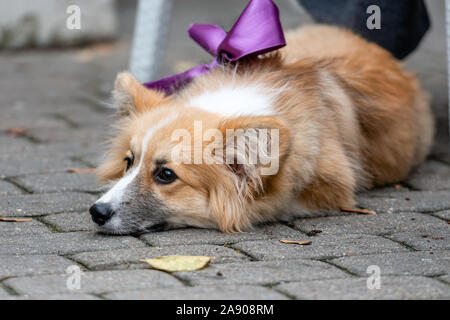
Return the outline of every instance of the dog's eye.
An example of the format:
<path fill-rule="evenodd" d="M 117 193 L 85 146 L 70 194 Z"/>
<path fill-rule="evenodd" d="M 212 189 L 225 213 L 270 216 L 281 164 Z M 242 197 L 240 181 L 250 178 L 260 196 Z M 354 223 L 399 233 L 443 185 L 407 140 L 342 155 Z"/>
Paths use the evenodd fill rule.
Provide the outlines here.
<path fill-rule="evenodd" d="M 166 168 L 161 168 L 156 172 L 155 177 L 156 182 L 163 184 L 167 184 L 171 183 L 177 179 L 177 177 L 174 171 L 170 169 Z"/>
<path fill-rule="evenodd" d="M 128 171 L 132 166 L 134 162 L 134 156 L 128 157 L 130 156 L 128 156 L 124 158 L 124 161 L 126 161 L 126 171 Z"/>

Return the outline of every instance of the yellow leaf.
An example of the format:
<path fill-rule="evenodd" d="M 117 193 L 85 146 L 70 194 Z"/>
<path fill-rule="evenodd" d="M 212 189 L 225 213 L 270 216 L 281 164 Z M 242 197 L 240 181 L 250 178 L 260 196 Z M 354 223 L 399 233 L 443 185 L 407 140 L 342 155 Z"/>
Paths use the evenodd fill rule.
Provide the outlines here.
<path fill-rule="evenodd" d="M 309 245 L 313 242 L 311 241 L 297 241 L 281 239 L 279 241 L 283 243 L 290 244 L 305 245 Z"/>
<path fill-rule="evenodd" d="M 207 265 L 210 261 L 212 257 L 202 256 L 185 256 L 172 255 L 168 256 L 157 257 L 153 259 L 140 260 L 147 263 L 156 269 L 169 272 L 186 271 L 193 271 L 201 269 Z"/>
<path fill-rule="evenodd" d="M 7 222 L 28 222 L 33 220 L 30 218 L 12 218 L 4 217 L 0 217 L 0 221 Z M 21 209 L 20 211 L 22 211 Z"/>

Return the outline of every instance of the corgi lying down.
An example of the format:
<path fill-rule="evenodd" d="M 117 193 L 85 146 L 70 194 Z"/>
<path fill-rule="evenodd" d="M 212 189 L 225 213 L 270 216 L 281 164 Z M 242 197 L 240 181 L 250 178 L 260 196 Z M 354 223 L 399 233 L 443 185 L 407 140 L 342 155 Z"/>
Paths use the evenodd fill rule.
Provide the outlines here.
<path fill-rule="evenodd" d="M 428 100 L 415 77 L 404 69 L 387 51 L 345 30 L 327 26 L 310 26 L 286 33 L 287 46 L 274 54 L 250 58 L 232 65 L 217 67 L 208 74 L 197 78 L 180 92 L 170 96 L 144 87 L 128 72 L 117 75 L 113 96 L 120 116 L 117 135 L 113 140 L 106 160 L 98 169 L 99 180 L 114 184 L 91 208 L 90 213 L 102 232 L 112 234 L 134 234 L 186 226 L 219 229 L 224 232 L 238 232 L 248 230 L 257 223 L 313 213 L 321 209 L 337 209 L 355 205 L 355 192 L 372 187 L 402 181 L 413 167 L 422 162 L 429 151 L 433 136 L 433 121 Z"/>

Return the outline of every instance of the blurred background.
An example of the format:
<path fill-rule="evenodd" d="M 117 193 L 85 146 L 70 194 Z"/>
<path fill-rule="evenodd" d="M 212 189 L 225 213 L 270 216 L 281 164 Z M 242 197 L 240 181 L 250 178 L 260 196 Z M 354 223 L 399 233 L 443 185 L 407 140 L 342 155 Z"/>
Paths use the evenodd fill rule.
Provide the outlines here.
<path fill-rule="evenodd" d="M 12 1 L 0 0 L 0 145 L 2 153 L 22 151 L 41 145 L 52 145 L 58 151 L 69 149 L 78 150 L 79 160 L 90 166 L 97 165 L 98 145 L 104 141 L 112 110 L 105 108 L 117 72 L 129 69 L 132 54 L 133 38 L 145 45 L 155 33 L 143 33 L 135 35 L 134 30 L 136 19 L 137 1 L 104 0 L 89 1 L 85 0 L 46 0 L 34 1 L 18 0 Z M 157 31 L 163 36 L 158 40 L 155 78 L 183 71 L 197 64 L 211 62 L 211 57 L 187 36 L 186 30 L 191 23 L 214 23 L 228 30 L 248 3 L 244 0 L 174 0 L 167 9 L 166 19 L 161 20 Z M 444 1 L 427 0 L 426 4 L 431 20 L 431 27 L 417 50 L 404 60 L 408 68 L 417 73 L 424 85 L 432 95 L 438 130 L 432 156 L 442 161 L 450 162 L 448 152 L 448 106 L 445 7 Z M 274 0 L 279 8 L 284 30 L 304 24 L 314 23 L 312 19 L 295 0 Z M 69 5 L 75 5 L 80 9 L 81 29 L 70 29 L 67 24 L 70 16 L 77 13 Z M 17 138 L 14 143 L 8 138 L 12 135 Z M 150 11 L 148 19 L 156 19 Z"/>

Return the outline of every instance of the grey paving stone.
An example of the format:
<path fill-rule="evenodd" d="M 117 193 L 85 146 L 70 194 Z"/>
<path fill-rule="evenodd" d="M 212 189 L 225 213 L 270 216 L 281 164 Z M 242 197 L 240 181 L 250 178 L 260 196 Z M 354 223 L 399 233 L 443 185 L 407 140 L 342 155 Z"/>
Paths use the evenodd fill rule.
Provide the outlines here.
<path fill-rule="evenodd" d="M 450 275 L 447 275 L 439 277 L 440 280 L 450 285 Z"/>
<path fill-rule="evenodd" d="M 24 222 L 4 222 L 0 221 L 0 237 L 23 236 L 23 235 L 32 234 L 51 233 L 50 229 L 42 223 L 34 219 L 32 221 Z"/>
<path fill-rule="evenodd" d="M 443 163 L 431 160 L 427 162 L 421 166 L 414 172 L 410 175 L 407 181 L 409 185 L 416 189 L 423 190 L 450 190 L 450 166 Z"/>
<path fill-rule="evenodd" d="M 34 193 L 51 193 L 56 192 L 79 191 L 95 192 L 100 190 L 97 185 L 95 175 L 92 173 L 54 173 L 50 174 L 46 174 L 28 175 L 16 178 L 14 180 Z"/>
<path fill-rule="evenodd" d="M 100 138 L 105 138 L 106 135 L 109 134 L 111 130 L 99 130 L 97 129 L 102 127 L 106 129 L 109 129 L 113 119 L 112 115 L 114 115 L 115 111 L 113 108 L 105 108 L 102 113 L 94 112 L 83 103 L 79 103 L 60 111 L 54 113 L 55 118 L 59 118 L 68 122 L 73 126 L 77 127 L 81 129 L 88 128 L 90 130 L 94 129 L 99 131 Z M 108 91 L 108 96 L 110 93 Z"/>
<path fill-rule="evenodd" d="M 97 251 L 125 248 L 132 250 L 139 247 L 145 246 L 145 244 L 135 238 L 127 236 L 105 236 L 100 234 L 89 232 L 74 232 L 70 233 L 33 234 L 10 237 L 2 237 L 0 234 L 0 243 L 3 243 L 0 247 L 0 255 L 20 255 L 67 254 L 72 254 L 80 252 Z"/>
<path fill-rule="evenodd" d="M 357 197 L 357 202 L 360 207 L 376 211 L 377 213 L 384 212 L 430 212 L 450 209 L 450 191 L 412 191 L 410 192 L 400 192 L 382 197 L 371 197 L 369 193 L 364 194 Z"/>
<path fill-rule="evenodd" d="M 11 136 L 4 134 L 0 134 L 0 148 L 1 154 L 14 153 L 12 154 L 22 153 L 27 151 L 33 148 L 36 144 L 31 142 L 23 137 L 19 137 Z"/>
<path fill-rule="evenodd" d="M 13 104 L 18 104 L 21 109 L 5 108 L 3 101 L 0 101 L 0 107 L 2 107 L 2 116 L 0 119 L 0 130 L 3 131 L 12 128 L 27 128 L 27 136 L 28 132 L 31 128 L 41 127 L 52 128 L 61 127 L 64 125 L 54 119 L 50 118 L 45 114 L 41 108 L 32 111 L 33 107 L 32 103 L 13 102 Z"/>
<path fill-rule="evenodd" d="M 177 288 L 176 290 L 165 288 L 157 288 L 149 290 L 129 291 L 123 291 L 104 295 L 107 299 L 120 300 L 153 300 L 157 299 L 168 300 L 283 300 L 287 299 L 286 296 L 268 288 L 260 286 L 238 285 L 221 285 L 220 284 L 213 286 L 201 286 Z"/>
<path fill-rule="evenodd" d="M 95 252 L 84 252 L 72 256 L 73 259 L 81 263 L 91 269 L 129 268 L 131 263 L 133 268 L 151 268 L 148 264 L 141 262 L 139 260 L 153 258 L 158 256 L 175 255 L 200 255 L 213 257 L 210 263 L 215 264 L 235 262 L 243 262 L 251 260 L 247 256 L 240 254 L 231 248 L 215 245 L 182 245 L 180 246 L 171 246 L 162 248 L 154 247 L 137 248 L 132 250 L 128 249 L 124 249 Z"/>
<path fill-rule="evenodd" d="M 28 130 L 28 135 L 29 135 L 41 141 L 48 143 L 73 142 L 75 141 L 83 143 L 92 143 L 94 142 L 100 144 L 105 142 L 108 137 L 105 132 L 102 131 L 97 128 L 77 128 L 75 129 L 66 127 L 58 128 L 39 127 Z"/>
<path fill-rule="evenodd" d="M 297 228 L 305 232 L 310 232 L 314 230 L 319 231 L 323 231 L 319 234 L 371 234 L 375 235 L 409 231 L 415 231 L 422 232 L 434 230 L 448 230 L 448 226 L 446 222 L 426 214 L 416 213 L 409 213 L 399 212 L 394 213 L 371 215 L 355 215 L 339 217 L 327 217 L 319 218 L 297 219 L 294 223 Z"/>
<path fill-rule="evenodd" d="M 4 300 L 10 298 L 11 296 L 7 291 L 0 287 L 0 300 Z"/>
<path fill-rule="evenodd" d="M 0 197 L 0 211 L 3 216 L 11 217 L 18 216 L 36 216 L 56 213 L 78 211 L 87 210 L 97 198 L 96 196 L 84 193 L 74 192 L 65 192 L 67 193 L 40 194 L 6 196 Z"/>
<path fill-rule="evenodd" d="M 255 241 L 245 241 L 234 244 L 233 247 L 242 251 L 259 260 L 273 260 L 284 259 L 307 258 L 323 258 L 347 256 L 366 254 L 383 253 L 407 251 L 403 246 L 387 239 L 378 236 L 350 234 L 343 236 L 326 235 L 311 237 L 303 236 L 298 238 L 299 241 L 311 241 L 310 245 L 287 244 L 279 242 L 279 240 Z"/>
<path fill-rule="evenodd" d="M 397 194 L 401 194 L 405 192 L 409 192 L 411 191 L 405 184 L 401 183 L 395 183 L 397 184 L 380 187 L 377 187 L 361 193 L 361 196 L 377 197 L 390 196 L 394 196 Z"/>
<path fill-rule="evenodd" d="M 38 173 L 44 173 L 65 172 L 67 168 L 86 168 L 86 166 L 79 162 L 70 159 L 69 156 L 57 154 L 37 156 L 32 153 L 26 153 L 20 154 L 15 153 L 13 154 L 0 154 L 0 176 L 7 177 Z"/>
<path fill-rule="evenodd" d="M 384 299 L 446 299 L 450 298 L 450 287 L 433 279 L 422 277 L 411 277 L 407 276 L 401 277 L 397 277 L 381 276 L 381 289 L 367 289 L 367 278 L 359 278 L 322 280 L 286 283 L 275 287 L 281 291 L 287 293 L 299 299 L 328 299 L 351 300 Z"/>
<path fill-rule="evenodd" d="M 162 247 L 171 245 L 190 244 L 213 244 L 222 245 L 228 243 L 234 243 L 240 241 L 269 239 L 282 237 L 287 238 L 296 237 L 302 234 L 284 225 L 278 224 L 271 224 L 273 225 L 262 226 L 257 228 L 253 231 L 249 232 L 232 234 L 223 233 L 218 231 L 206 229 L 181 229 L 155 233 L 151 233 L 141 236 L 141 239 L 154 246 Z"/>
<path fill-rule="evenodd" d="M 5 284 L 11 287 L 20 294 L 28 294 L 32 296 L 43 296 L 48 294 L 67 293 L 99 293 L 128 290 L 173 287 L 181 287 L 184 285 L 174 277 L 164 272 L 152 270 L 117 270 L 113 271 L 105 271 L 83 272 L 81 277 L 80 290 L 69 290 L 66 285 L 69 275 L 64 274 L 58 275 L 50 275 L 27 277 L 20 277 L 5 280 Z"/>
<path fill-rule="evenodd" d="M 40 157 L 47 157 L 50 155 L 56 155 L 68 157 L 80 157 L 89 154 L 95 154 L 99 153 L 102 154 L 105 150 L 105 146 L 99 145 L 98 143 L 94 142 L 70 141 L 72 142 L 46 143 L 42 143 L 32 144 L 25 152 L 29 154 L 33 154 Z"/>
<path fill-rule="evenodd" d="M 45 216 L 40 218 L 44 222 L 52 226 L 57 230 L 61 232 L 89 231 L 96 231 L 97 229 L 96 224 L 92 220 L 90 215 L 87 210 L 82 212 L 74 212 L 55 214 Z"/>
<path fill-rule="evenodd" d="M 62 257 L 51 255 L 16 256 L 12 255 L 2 255 L 0 258 L 0 277 L 35 275 L 41 274 L 64 273 L 67 267 L 75 263 Z"/>
<path fill-rule="evenodd" d="M 335 267 L 323 262 L 297 259 L 299 260 L 282 260 L 266 262 L 256 261 L 252 262 L 212 265 L 204 269 L 193 272 L 177 272 L 174 274 L 194 285 L 211 285 L 224 284 L 228 285 L 253 284 L 270 284 L 287 281 L 302 281 L 316 279 L 344 278 L 349 277 L 349 275 Z"/>
<path fill-rule="evenodd" d="M 387 237 L 396 241 L 404 243 L 418 250 L 446 250 L 450 249 L 450 233 L 448 230 L 444 231 L 440 230 L 434 230 L 436 231 L 422 232 L 404 232 L 392 234 L 387 236 Z"/>
<path fill-rule="evenodd" d="M 446 210 L 442 211 L 434 212 L 433 215 L 441 218 L 446 220 L 447 222 L 450 221 L 450 210 Z"/>
<path fill-rule="evenodd" d="M 106 151 L 98 150 L 97 151 L 84 155 L 80 156 L 80 161 L 81 161 L 90 165 L 93 167 L 98 167 L 103 161 L 105 157 Z"/>
<path fill-rule="evenodd" d="M 450 273 L 450 254 L 448 251 L 434 252 L 425 252 L 409 252 L 389 254 L 380 254 L 359 256 L 345 257 L 332 260 L 332 263 L 336 264 L 360 276 L 364 277 L 368 277 L 367 268 L 371 265 L 377 265 L 380 269 L 382 275 L 415 275 L 432 276 L 442 274 Z"/>
<path fill-rule="evenodd" d="M 100 298 L 94 295 L 82 293 L 71 293 L 63 294 L 65 293 L 59 294 L 46 294 L 42 295 L 26 296 L 24 297 L 28 300 L 101 300 Z"/>
<path fill-rule="evenodd" d="M 24 194 L 24 191 L 23 191 L 19 188 L 13 184 L 6 181 L 0 180 L 0 196 L 23 194 Z"/>

